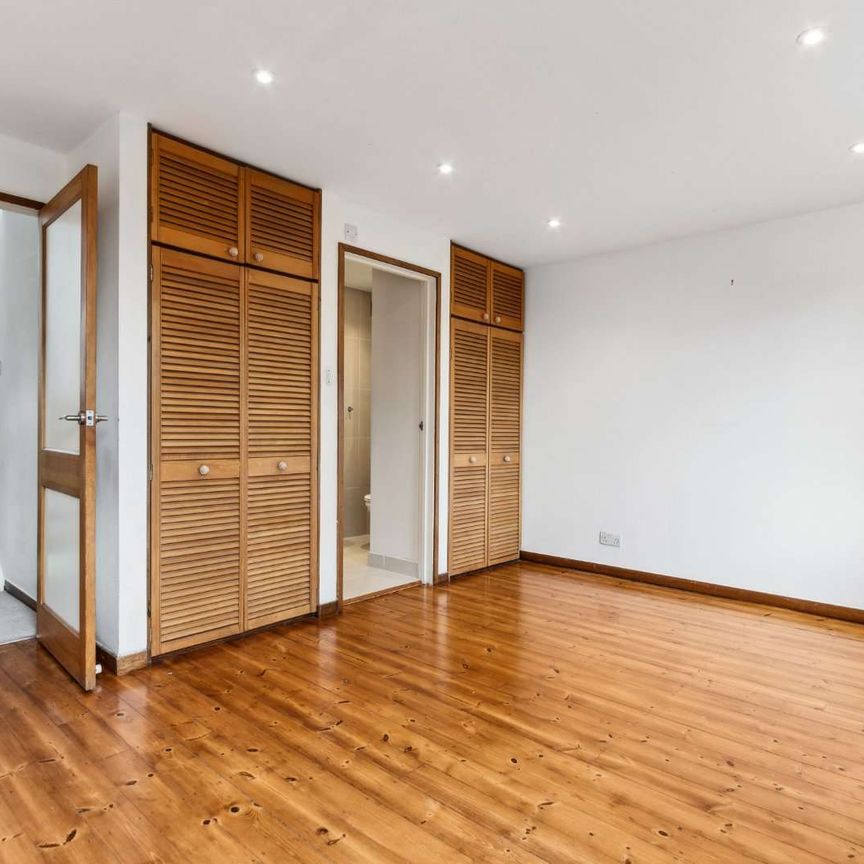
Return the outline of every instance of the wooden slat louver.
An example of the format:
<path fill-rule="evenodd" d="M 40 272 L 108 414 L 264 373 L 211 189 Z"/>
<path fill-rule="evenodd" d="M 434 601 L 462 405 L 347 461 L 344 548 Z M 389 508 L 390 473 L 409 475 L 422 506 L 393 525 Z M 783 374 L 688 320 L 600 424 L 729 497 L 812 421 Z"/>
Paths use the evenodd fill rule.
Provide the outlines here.
<path fill-rule="evenodd" d="M 154 313 L 154 468 L 157 493 L 151 498 L 153 541 L 158 552 L 154 562 L 153 654 L 160 654 L 241 631 L 241 486 L 239 469 L 241 453 L 241 269 L 233 265 L 154 247 L 153 309 Z"/>
<path fill-rule="evenodd" d="M 449 573 L 455 575 L 485 566 L 487 557 L 487 521 L 488 491 L 487 468 L 489 444 L 489 328 L 455 319 L 451 322 L 451 458 L 449 559 Z"/>
<path fill-rule="evenodd" d="M 493 564 L 514 560 L 520 556 L 520 483 L 522 338 L 520 334 L 492 328 L 490 347 L 490 446 L 488 542 L 488 564 Z"/>
<path fill-rule="evenodd" d="M 488 259 L 462 248 L 453 246 L 451 253 L 451 314 L 472 320 L 488 322 L 490 317 L 489 288 L 490 269 Z"/>
<path fill-rule="evenodd" d="M 162 459 L 240 458 L 240 305 L 241 273 L 238 268 L 190 255 L 165 250 L 160 253 L 160 403 L 159 436 Z"/>
<path fill-rule="evenodd" d="M 249 270 L 247 274 L 247 407 L 248 426 L 247 593 L 247 628 L 251 628 L 311 612 L 314 602 L 317 430 L 317 285 L 269 273 Z"/>
<path fill-rule="evenodd" d="M 308 472 L 283 476 L 263 476 L 250 478 L 248 492 L 247 589 L 247 621 L 250 628 L 309 613 L 312 609 L 311 587 L 312 569 L 311 543 L 312 521 L 312 493 Z"/>
<path fill-rule="evenodd" d="M 493 262 L 492 267 L 492 324 L 512 329 L 521 330 L 523 326 L 523 315 L 524 275 L 520 270 Z"/>
<path fill-rule="evenodd" d="M 318 260 L 320 193 L 316 191 L 252 169 L 247 169 L 247 262 L 256 266 L 313 279 L 318 277 Z"/>
<path fill-rule="evenodd" d="M 211 480 L 199 477 L 193 479 L 163 481 L 160 488 L 159 621 L 160 653 L 201 643 L 240 631 L 240 491 L 238 478 Z"/>
<path fill-rule="evenodd" d="M 242 168 L 237 164 L 159 134 L 153 135 L 152 238 L 166 244 L 228 260 L 243 260 Z"/>

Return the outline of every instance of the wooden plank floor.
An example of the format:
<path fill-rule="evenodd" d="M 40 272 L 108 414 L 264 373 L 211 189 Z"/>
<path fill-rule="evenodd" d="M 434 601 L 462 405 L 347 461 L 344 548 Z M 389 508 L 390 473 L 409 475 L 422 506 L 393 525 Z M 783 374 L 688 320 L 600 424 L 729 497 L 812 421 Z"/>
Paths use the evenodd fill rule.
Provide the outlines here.
<path fill-rule="evenodd" d="M 340 619 L 283 628 L 184 656 L 123 678 L 102 677 L 97 692 L 85 696 L 33 642 L 0 648 L 0 860 L 4 862 L 404 862 L 648 862 L 806 864 L 864 861 L 864 627 L 533 565 L 511 565 L 434 590 L 417 588 L 352 606 Z"/>

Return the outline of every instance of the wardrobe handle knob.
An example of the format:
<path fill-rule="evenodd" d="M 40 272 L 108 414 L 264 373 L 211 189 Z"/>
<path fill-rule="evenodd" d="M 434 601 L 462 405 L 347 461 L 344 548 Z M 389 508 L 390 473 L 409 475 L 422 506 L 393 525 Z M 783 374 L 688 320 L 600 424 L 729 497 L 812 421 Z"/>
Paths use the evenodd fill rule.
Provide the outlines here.
<path fill-rule="evenodd" d="M 496 316 L 495 319 L 495 323 L 501 324 L 501 316 Z"/>
<path fill-rule="evenodd" d="M 263 261 L 264 257 L 263 253 L 259 252 L 255 252 L 253 256 L 255 261 L 261 263 L 259 262 Z"/>
<path fill-rule="evenodd" d="M 477 457 L 472 455 L 471 457 L 470 455 L 469 460 L 468 460 L 470 464 L 475 464 L 477 461 Z"/>
<path fill-rule="evenodd" d="M 286 470 L 288 466 L 287 462 L 283 461 L 279 461 L 281 462 L 278 462 L 277 467 L 279 471 L 284 471 Z"/>
<path fill-rule="evenodd" d="M 513 460 L 512 459 L 510 455 L 506 455 L 502 458 L 505 463 L 509 463 Z"/>
<path fill-rule="evenodd" d="M 490 317 L 489 314 L 490 313 L 484 312 L 482 316 L 482 317 L 484 321 L 488 321 Z"/>
<path fill-rule="evenodd" d="M 203 464 L 199 467 L 198 471 L 201 476 L 205 476 L 210 473 L 210 468 L 207 464 Z"/>
<path fill-rule="evenodd" d="M 232 258 L 236 258 L 239 254 L 239 250 L 237 246 L 233 246 L 228 248 L 227 252 Z"/>

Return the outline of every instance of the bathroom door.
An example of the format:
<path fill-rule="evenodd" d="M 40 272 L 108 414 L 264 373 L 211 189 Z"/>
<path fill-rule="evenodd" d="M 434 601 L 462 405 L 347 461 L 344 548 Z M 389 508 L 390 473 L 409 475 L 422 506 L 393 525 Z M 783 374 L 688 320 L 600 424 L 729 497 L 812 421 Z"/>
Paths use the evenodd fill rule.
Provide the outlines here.
<path fill-rule="evenodd" d="M 89 164 L 40 211 L 42 260 L 41 289 L 38 480 L 37 639 L 86 691 L 95 687 L 95 553 L 96 425 L 96 332 L 97 168 Z"/>

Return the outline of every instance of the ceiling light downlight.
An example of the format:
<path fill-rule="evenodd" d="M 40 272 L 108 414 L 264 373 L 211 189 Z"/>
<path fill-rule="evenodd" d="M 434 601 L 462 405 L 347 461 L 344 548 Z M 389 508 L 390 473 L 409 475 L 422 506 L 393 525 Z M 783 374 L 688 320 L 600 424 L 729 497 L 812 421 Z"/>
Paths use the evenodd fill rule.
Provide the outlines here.
<path fill-rule="evenodd" d="M 849 149 L 853 154 L 858 155 L 864 155 L 864 140 L 852 144 Z"/>
<path fill-rule="evenodd" d="M 819 27 L 815 27 L 806 30 L 799 34 L 797 38 L 797 43 L 805 47 L 814 47 L 823 43 L 826 39 L 827 35 L 824 29 Z"/>
<path fill-rule="evenodd" d="M 548 219 L 546 224 L 549 229 L 555 230 L 561 227 L 561 220 L 556 217 Z"/>
<path fill-rule="evenodd" d="M 437 167 L 438 173 L 445 176 L 448 176 L 452 174 L 454 169 L 452 164 L 448 162 L 441 162 Z"/>
<path fill-rule="evenodd" d="M 260 84 L 266 86 L 272 84 L 274 80 L 274 75 L 269 71 L 265 69 L 257 69 L 254 74 L 255 80 Z"/>

